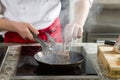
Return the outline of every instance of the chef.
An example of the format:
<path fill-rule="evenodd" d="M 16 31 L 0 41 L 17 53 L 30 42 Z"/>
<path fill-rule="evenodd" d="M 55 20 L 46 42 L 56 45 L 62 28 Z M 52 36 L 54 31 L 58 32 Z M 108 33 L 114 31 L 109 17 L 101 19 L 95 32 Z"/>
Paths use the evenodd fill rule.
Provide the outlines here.
<path fill-rule="evenodd" d="M 32 32 L 39 36 L 39 38 L 43 39 L 43 40 L 47 41 L 47 37 L 45 33 L 49 33 L 51 37 L 55 39 L 56 42 L 62 42 L 62 32 L 59 17 L 61 9 L 61 1 L 59 0 L 11 0 L 0 0 L 0 14 L 1 12 L 0 19 L 0 31 L 5 31 L 4 38 L 4 42 L 8 42 L 23 43 L 31 43 L 35 42 L 35 41 L 31 33 Z M 89 10 L 92 4 L 93 0 L 75 0 L 74 10 L 75 14 L 74 20 L 70 23 L 65 26 L 64 31 L 64 41 L 67 42 L 71 41 L 72 37 L 73 38 L 81 37 L 83 32 L 83 27 L 84 25 L 89 12 Z"/>

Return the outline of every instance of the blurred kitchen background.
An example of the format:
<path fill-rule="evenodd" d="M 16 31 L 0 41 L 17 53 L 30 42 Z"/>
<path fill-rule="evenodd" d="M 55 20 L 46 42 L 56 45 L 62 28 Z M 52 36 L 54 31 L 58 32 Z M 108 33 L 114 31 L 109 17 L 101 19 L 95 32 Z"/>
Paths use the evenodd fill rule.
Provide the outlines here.
<path fill-rule="evenodd" d="M 115 41 L 118 36 L 119 36 L 120 32 L 120 0 L 94 0 L 93 6 L 91 7 L 89 15 L 84 27 L 84 32 L 83 37 L 79 40 L 82 42 L 104 42 L 106 40 L 111 40 Z M 67 23 L 72 21 L 74 17 L 74 10 L 73 5 L 74 7 L 74 1 L 76 0 L 61 0 L 62 2 L 63 7 L 62 8 L 61 17 L 60 15 L 61 19 L 61 22 L 64 27 L 66 25 L 64 24 L 68 24 Z M 69 16 L 68 14 L 69 11 Z"/>
<path fill-rule="evenodd" d="M 90 12 L 89 16 L 85 25 L 84 28 L 85 32 L 84 30 L 84 36 L 82 40 L 84 42 L 104 42 L 104 40 L 117 40 L 115 39 L 119 36 L 120 32 L 120 0 L 94 0 L 94 2 Z"/>

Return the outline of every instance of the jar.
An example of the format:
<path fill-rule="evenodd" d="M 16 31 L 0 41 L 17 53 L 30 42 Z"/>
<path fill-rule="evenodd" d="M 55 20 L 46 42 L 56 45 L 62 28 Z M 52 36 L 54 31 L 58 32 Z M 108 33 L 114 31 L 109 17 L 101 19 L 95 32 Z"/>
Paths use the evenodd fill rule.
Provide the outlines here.
<path fill-rule="evenodd" d="M 118 52 L 116 53 L 120 53 L 120 37 L 119 37 L 113 47 L 113 51 Z"/>

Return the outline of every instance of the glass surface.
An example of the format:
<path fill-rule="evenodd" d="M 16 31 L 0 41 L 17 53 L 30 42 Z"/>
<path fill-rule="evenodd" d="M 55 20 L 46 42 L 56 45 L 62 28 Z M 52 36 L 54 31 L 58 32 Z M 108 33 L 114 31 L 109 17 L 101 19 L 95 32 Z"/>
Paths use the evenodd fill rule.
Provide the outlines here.
<path fill-rule="evenodd" d="M 84 59 L 83 63 L 76 67 L 68 69 L 61 68 L 57 69 L 59 68 L 46 67 L 48 66 L 44 67 L 40 66 L 36 61 L 34 58 L 34 54 L 35 54 L 39 51 L 41 51 L 41 47 L 39 46 L 22 46 L 21 49 L 21 53 L 18 63 L 16 70 L 16 76 L 36 76 L 40 75 L 38 76 L 42 75 L 46 76 L 50 75 L 49 76 L 55 75 L 53 76 L 57 75 L 57 76 L 61 75 L 59 76 L 64 75 L 97 75 L 97 73 L 91 62 L 91 60 L 89 60 L 89 58 L 85 52 L 85 51 L 80 50 L 80 54 L 81 52 L 85 58 L 85 61 Z"/>

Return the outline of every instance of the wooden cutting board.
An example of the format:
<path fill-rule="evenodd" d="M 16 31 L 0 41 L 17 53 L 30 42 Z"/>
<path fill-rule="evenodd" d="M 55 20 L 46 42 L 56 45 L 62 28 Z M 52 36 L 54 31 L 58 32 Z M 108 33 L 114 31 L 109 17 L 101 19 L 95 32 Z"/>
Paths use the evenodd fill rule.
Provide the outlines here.
<path fill-rule="evenodd" d="M 99 62 L 101 62 L 103 66 L 106 70 L 108 72 L 108 76 L 111 77 L 116 78 L 120 78 L 120 54 L 113 51 L 113 46 L 101 45 L 102 46 L 98 46 L 98 58 Z"/>

